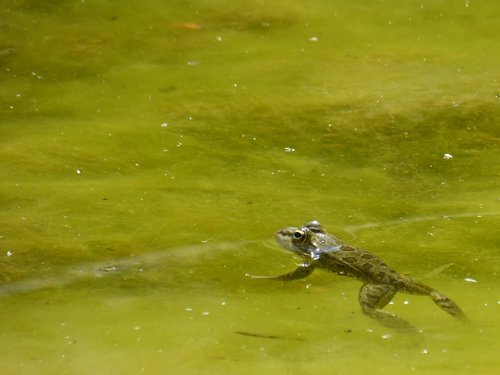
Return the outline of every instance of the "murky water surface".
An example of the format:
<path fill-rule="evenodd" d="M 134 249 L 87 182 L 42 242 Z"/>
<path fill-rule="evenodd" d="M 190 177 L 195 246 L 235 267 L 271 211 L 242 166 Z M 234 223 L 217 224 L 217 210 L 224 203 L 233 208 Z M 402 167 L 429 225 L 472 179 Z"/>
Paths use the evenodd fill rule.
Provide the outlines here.
<path fill-rule="evenodd" d="M 15 1 L 0 3 L 0 334 L 1 374 L 224 374 L 324 374 L 411 374 L 497 374 L 500 370 L 500 361 L 494 353 L 500 342 L 499 236 L 500 194 L 500 105 L 498 25 L 500 5 L 484 1 L 224 1 Z M 275 245 L 271 235 L 281 227 L 319 219 L 326 228 L 349 243 L 373 251 L 402 273 L 410 274 L 455 299 L 474 323 L 466 327 L 436 308 L 427 298 L 399 294 L 387 308 L 421 328 L 419 335 L 392 331 L 360 314 L 357 299 L 360 282 L 319 271 L 303 281 L 288 283 L 249 279 L 246 274 L 278 274 L 293 270 L 298 260 Z"/>

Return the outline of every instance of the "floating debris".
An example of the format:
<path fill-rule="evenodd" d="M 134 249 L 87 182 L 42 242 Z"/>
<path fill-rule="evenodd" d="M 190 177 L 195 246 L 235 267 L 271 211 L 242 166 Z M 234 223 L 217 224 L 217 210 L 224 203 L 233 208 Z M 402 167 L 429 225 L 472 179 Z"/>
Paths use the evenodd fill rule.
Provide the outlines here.
<path fill-rule="evenodd" d="M 234 333 L 245 336 L 262 338 L 273 339 L 280 339 L 280 337 L 275 335 L 268 335 L 255 333 L 242 331 L 237 331 Z"/>
<path fill-rule="evenodd" d="M 241 335 L 251 337 L 269 339 L 280 339 L 298 341 L 302 341 L 300 342 L 306 341 L 304 338 L 300 337 L 290 337 L 273 335 L 261 334 L 252 332 L 244 331 L 235 331 L 235 333 Z M 298 333 L 297 335 L 299 336 L 302 334 Z"/>
<path fill-rule="evenodd" d="M 173 26 L 174 28 L 190 30 L 199 30 L 203 29 L 203 25 L 192 22 L 185 22 L 183 23 L 174 23 Z"/>
<path fill-rule="evenodd" d="M 478 281 L 476 279 L 470 278 L 465 278 L 464 281 L 473 283 L 477 283 Z"/>
<path fill-rule="evenodd" d="M 120 267 L 116 265 L 106 265 L 108 266 L 103 266 L 98 269 L 99 271 L 106 272 L 118 272 L 120 269 Z"/>

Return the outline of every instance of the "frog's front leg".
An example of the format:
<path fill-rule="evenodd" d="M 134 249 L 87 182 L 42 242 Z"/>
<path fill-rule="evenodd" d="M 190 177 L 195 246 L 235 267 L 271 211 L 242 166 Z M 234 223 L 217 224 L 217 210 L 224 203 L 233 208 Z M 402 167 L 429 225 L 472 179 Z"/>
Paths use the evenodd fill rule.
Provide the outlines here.
<path fill-rule="evenodd" d="M 317 264 L 313 263 L 303 263 L 293 271 L 282 275 L 276 276 L 262 276 L 250 275 L 250 278 L 257 279 L 272 279 L 276 280 L 289 281 L 304 278 L 310 275 L 314 270 Z"/>
<path fill-rule="evenodd" d="M 360 290 L 358 299 L 361 306 L 361 309 L 364 314 L 372 318 L 377 319 L 380 324 L 390 328 L 415 330 L 415 329 L 411 324 L 395 315 L 379 311 L 384 307 L 392 300 L 397 291 L 395 287 L 389 284 L 364 284 Z"/>

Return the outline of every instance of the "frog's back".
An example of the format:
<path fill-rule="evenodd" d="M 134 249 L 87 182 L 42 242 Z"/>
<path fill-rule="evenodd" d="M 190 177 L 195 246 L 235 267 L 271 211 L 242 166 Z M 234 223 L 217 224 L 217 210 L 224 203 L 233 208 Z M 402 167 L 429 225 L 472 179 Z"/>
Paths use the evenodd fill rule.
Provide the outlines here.
<path fill-rule="evenodd" d="M 354 277 L 365 282 L 381 284 L 396 284 L 401 281 L 401 277 L 396 271 L 392 269 L 381 259 L 375 255 L 368 252 L 348 245 L 342 244 L 338 250 L 336 251 L 323 254 L 318 263 L 319 267 L 335 272 L 339 274 Z"/>

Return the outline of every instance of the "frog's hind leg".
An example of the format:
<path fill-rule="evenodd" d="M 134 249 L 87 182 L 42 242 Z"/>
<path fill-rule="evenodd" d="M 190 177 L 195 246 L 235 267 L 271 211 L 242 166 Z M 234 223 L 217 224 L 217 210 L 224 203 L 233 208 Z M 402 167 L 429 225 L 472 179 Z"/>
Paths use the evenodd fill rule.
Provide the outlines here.
<path fill-rule="evenodd" d="M 360 290 L 358 297 L 362 312 L 366 315 L 377 320 L 381 324 L 389 328 L 415 330 L 415 328 L 408 322 L 394 314 L 386 313 L 379 310 L 383 308 L 390 302 L 398 290 L 395 286 L 387 284 L 364 284 Z"/>
<path fill-rule="evenodd" d="M 456 303 L 446 296 L 435 290 L 432 290 L 429 294 L 430 298 L 443 310 L 449 314 L 466 321 L 468 319 L 461 309 Z"/>
<path fill-rule="evenodd" d="M 401 289 L 401 291 L 412 294 L 424 295 L 428 295 L 436 305 L 449 314 L 465 321 L 468 321 L 465 315 L 459 306 L 453 301 L 450 298 L 428 286 L 421 283 L 413 280 L 409 278 L 405 278 L 405 285 Z"/>

